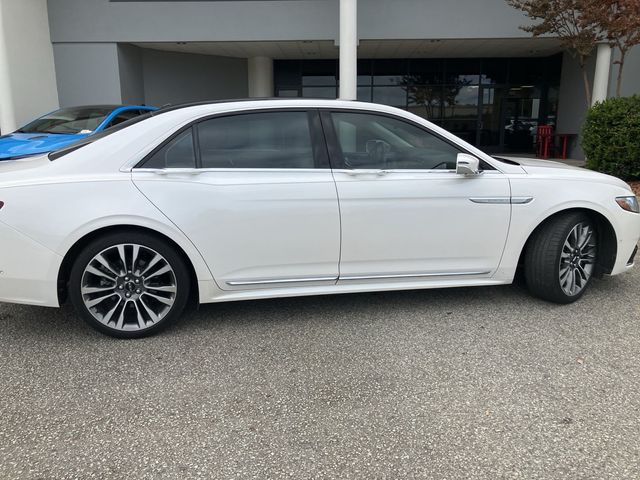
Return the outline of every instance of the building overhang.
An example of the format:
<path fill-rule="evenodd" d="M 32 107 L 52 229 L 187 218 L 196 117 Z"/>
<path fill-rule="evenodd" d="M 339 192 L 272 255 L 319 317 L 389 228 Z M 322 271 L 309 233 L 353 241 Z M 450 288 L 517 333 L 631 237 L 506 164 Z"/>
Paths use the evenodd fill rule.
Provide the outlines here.
<path fill-rule="evenodd" d="M 411 39 L 389 40 L 360 39 L 358 53 L 358 58 L 469 58 L 492 57 L 541 57 L 553 55 L 564 50 L 558 38 L 488 38 L 484 39 Z M 133 44 L 142 48 L 166 51 L 243 58 L 263 56 L 275 59 L 337 59 L 339 55 L 339 48 L 333 40 L 302 40 L 298 41 L 240 41 L 218 42 L 137 42 Z"/>

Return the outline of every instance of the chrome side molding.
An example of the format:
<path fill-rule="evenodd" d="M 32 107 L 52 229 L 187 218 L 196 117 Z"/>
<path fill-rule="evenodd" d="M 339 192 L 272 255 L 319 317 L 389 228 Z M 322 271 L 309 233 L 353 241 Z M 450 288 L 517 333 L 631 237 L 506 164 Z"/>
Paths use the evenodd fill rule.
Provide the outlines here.
<path fill-rule="evenodd" d="M 510 197 L 473 197 L 469 199 L 472 203 L 484 204 L 510 204 Z"/>
<path fill-rule="evenodd" d="M 534 197 L 511 197 L 511 204 L 527 204 L 533 201 Z"/>
<path fill-rule="evenodd" d="M 334 277 L 313 277 L 281 279 L 250 280 L 246 281 L 226 281 L 225 283 L 230 286 L 276 285 L 280 284 L 309 283 L 317 282 L 342 281 L 372 280 L 399 279 L 425 278 L 434 277 L 468 276 L 486 275 L 492 272 L 488 270 L 486 271 L 448 272 L 421 273 L 409 274 L 394 274 L 372 275 L 361 275 Z"/>
<path fill-rule="evenodd" d="M 473 203 L 484 204 L 527 204 L 533 201 L 534 197 L 473 197 L 468 199 Z"/>
<path fill-rule="evenodd" d="M 414 278 L 439 277 L 485 275 L 491 273 L 490 269 L 489 271 L 478 271 L 456 272 L 442 272 L 426 273 L 406 274 L 366 275 L 344 276 L 339 277 L 340 281 L 347 280 L 345 281 L 362 280 L 385 279 L 401 279 L 405 278 L 409 279 Z"/>
<path fill-rule="evenodd" d="M 230 286 L 246 286 L 257 285 L 280 284 L 303 283 L 316 282 L 320 282 L 337 281 L 339 277 L 314 277 L 310 278 L 306 277 L 306 278 L 273 279 L 259 280 L 237 281 L 226 281 L 225 283 Z"/>

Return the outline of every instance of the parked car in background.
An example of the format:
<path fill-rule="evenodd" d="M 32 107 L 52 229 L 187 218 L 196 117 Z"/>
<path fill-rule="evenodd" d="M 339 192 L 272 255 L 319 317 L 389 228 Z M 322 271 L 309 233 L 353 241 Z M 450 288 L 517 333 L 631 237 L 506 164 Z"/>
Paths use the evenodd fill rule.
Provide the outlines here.
<path fill-rule="evenodd" d="M 332 100 L 283 99 L 228 102 L 172 107 L 134 119 L 48 155 L 0 164 L 0 301 L 58 307 L 68 297 L 85 320 L 108 335 L 136 338 L 156 332 L 178 318 L 189 300 L 202 303 L 337 293 L 509 284 L 520 268 L 533 295 L 553 302 L 568 303 L 579 299 L 595 276 L 624 273 L 632 267 L 640 233 L 640 207 L 629 185 L 617 178 L 553 162 L 530 159 L 493 158 L 441 128 L 409 112 L 382 105 Z"/>
<path fill-rule="evenodd" d="M 31 122 L 12 133 L 0 137 L 0 160 L 10 160 L 50 152 L 64 147 L 69 144 L 93 134 L 112 127 L 142 114 L 156 110 L 157 107 L 137 105 L 124 106 L 120 105 L 94 105 L 66 108 L 60 109 L 45 115 Z"/>

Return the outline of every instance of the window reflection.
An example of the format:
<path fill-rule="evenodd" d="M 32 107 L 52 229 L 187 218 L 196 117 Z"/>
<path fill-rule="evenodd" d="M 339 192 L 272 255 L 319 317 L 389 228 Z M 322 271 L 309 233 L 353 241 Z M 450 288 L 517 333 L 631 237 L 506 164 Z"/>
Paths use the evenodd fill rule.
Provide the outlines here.
<path fill-rule="evenodd" d="M 373 77 L 373 81 L 374 85 L 398 85 L 402 84 L 405 75 L 377 75 Z"/>
<path fill-rule="evenodd" d="M 518 151 L 527 150 L 533 147 L 537 133 L 537 127 L 540 123 L 541 109 L 541 100 L 540 90 L 531 85 L 513 86 L 507 90 L 505 102 L 504 129 L 504 144 L 506 148 L 512 151 Z"/>
<path fill-rule="evenodd" d="M 380 103 L 405 109 L 442 126 L 472 143 L 502 151 L 506 150 L 523 151 L 531 150 L 534 137 L 530 134 L 538 124 L 556 125 L 558 94 L 562 54 L 550 57 L 530 58 L 399 59 L 387 60 L 358 59 L 357 100 Z M 320 98 L 335 98 L 339 94 L 337 60 L 287 60 L 274 62 L 275 91 L 277 96 L 298 96 Z M 527 130 L 527 137 L 514 133 Z"/>
<path fill-rule="evenodd" d="M 319 86 L 336 85 L 336 76 L 320 75 L 308 75 L 302 77 L 302 85 L 307 86 Z"/>
<path fill-rule="evenodd" d="M 459 117 L 476 117 L 478 113 L 478 102 L 479 88 L 476 86 L 466 86 L 459 84 L 446 86 L 444 90 L 444 118 Z"/>
<path fill-rule="evenodd" d="M 358 75 L 357 78 L 357 84 L 360 86 L 370 86 L 372 81 L 372 79 L 370 75 Z"/>
<path fill-rule="evenodd" d="M 393 106 L 397 106 L 405 108 L 407 104 L 406 93 L 406 88 L 402 86 L 395 86 L 391 87 L 373 87 L 373 102 Z"/>
<path fill-rule="evenodd" d="M 333 99 L 337 98 L 337 91 L 336 87 L 332 86 L 328 86 L 326 87 L 303 87 L 302 92 L 302 97 L 313 98 L 320 98 Z"/>
<path fill-rule="evenodd" d="M 412 59 L 409 63 L 409 76 L 413 83 L 420 85 L 441 85 L 445 83 L 443 78 L 444 70 L 444 65 L 442 60 L 436 59 Z"/>
<path fill-rule="evenodd" d="M 444 120 L 441 125 L 441 126 L 455 135 L 470 143 L 474 144 L 476 143 L 477 123 L 477 119 L 455 119 L 451 120 Z"/>
<path fill-rule="evenodd" d="M 479 84 L 480 80 L 480 71 L 481 73 L 480 61 L 476 59 L 452 59 L 445 62 L 445 83 L 469 85 L 474 84 Z"/>
<path fill-rule="evenodd" d="M 408 95 L 408 108 L 411 112 L 428 119 L 439 119 L 442 115 L 442 100 L 443 89 L 439 86 L 421 86 L 409 85 L 406 87 Z"/>
<path fill-rule="evenodd" d="M 297 89 L 281 88 L 277 90 L 277 92 L 276 96 L 279 97 L 298 97 L 299 95 L 299 90 Z"/>
<path fill-rule="evenodd" d="M 368 102 L 372 102 L 372 89 L 370 86 L 362 87 L 364 86 L 361 86 L 357 87 L 357 100 L 359 101 Z"/>

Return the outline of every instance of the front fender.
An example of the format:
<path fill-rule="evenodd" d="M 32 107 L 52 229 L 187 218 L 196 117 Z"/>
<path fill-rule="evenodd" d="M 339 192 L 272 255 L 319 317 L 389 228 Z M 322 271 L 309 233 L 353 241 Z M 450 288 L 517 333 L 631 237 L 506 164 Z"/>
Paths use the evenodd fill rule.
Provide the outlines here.
<path fill-rule="evenodd" d="M 638 217 L 621 209 L 615 201 L 615 197 L 630 194 L 627 190 L 611 184 L 578 180 L 574 181 L 566 179 L 533 178 L 526 176 L 512 176 L 510 180 L 512 187 L 512 196 L 534 197 L 529 204 L 512 204 L 510 228 L 502 259 L 494 278 L 509 281 L 513 279 L 521 254 L 527 241 L 536 228 L 551 216 L 566 210 L 581 209 L 597 212 L 610 223 L 615 233 L 620 256 L 627 249 L 626 245 L 635 234 L 633 223 L 636 219 L 628 216 Z"/>

